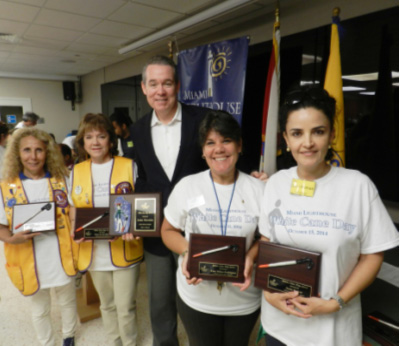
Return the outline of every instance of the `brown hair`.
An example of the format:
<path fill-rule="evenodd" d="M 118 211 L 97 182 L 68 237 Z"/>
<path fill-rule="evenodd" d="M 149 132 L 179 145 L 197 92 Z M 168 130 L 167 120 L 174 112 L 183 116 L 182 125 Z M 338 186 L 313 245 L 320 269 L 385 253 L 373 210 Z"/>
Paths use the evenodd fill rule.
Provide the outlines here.
<path fill-rule="evenodd" d="M 109 151 L 112 157 L 118 154 L 118 150 L 117 148 L 118 144 L 116 135 L 112 124 L 108 117 L 103 114 L 99 113 L 98 114 L 88 113 L 83 118 L 80 123 L 77 135 L 76 134 L 75 142 L 78 152 L 79 163 L 89 158 L 88 154 L 84 148 L 84 137 L 85 133 L 92 130 L 105 131 L 108 133 L 110 146 Z"/>

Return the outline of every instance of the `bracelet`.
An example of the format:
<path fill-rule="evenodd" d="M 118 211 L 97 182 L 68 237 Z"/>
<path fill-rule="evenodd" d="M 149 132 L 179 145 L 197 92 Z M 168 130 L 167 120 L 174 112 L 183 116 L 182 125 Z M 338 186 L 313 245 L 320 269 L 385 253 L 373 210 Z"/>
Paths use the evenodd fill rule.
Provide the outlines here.
<path fill-rule="evenodd" d="M 337 294 L 336 294 L 334 295 L 329 299 L 333 299 L 337 301 L 339 305 L 341 311 L 346 305 L 343 299 Z"/>
<path fill-rule="evenodd" d="M 186 250 L 184 251 L 180 254 L 183 258 L 188 252 L 188 250 Z"/>

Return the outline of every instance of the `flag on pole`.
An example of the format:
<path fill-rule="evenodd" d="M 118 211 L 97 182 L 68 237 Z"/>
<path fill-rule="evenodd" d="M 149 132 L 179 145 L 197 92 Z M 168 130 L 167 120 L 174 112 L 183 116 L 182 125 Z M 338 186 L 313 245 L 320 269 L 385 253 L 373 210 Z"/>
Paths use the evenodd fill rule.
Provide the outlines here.
<path fill-rule="evenodd" d="M 339 30 L 340 20 L 339 15 L 340 9 L 335 7 L 333 14 L 331 30 L 330 53 L 325 77 L 324 88 L 336 101 L 336 112 L 334 125 L 335 131 L 335 137 L 332 144 L 333 153 L 333 157 L 331 160 L 331 165 L 336 166 L 345 166 L 345 139 L 344 108 L 342 84 L 342 77 L 340 53 Z"/>
<path fill-rule="evenodd" d="M 270 175 L 276 172 L 277 168 L 276 162 L 277 152 L 278 115 L 280 91 L 280 65 L 279 56 L 280 34 L 279 10 L 277 7 L 273 33 L 273 45 L 270 59 L 264 99 L 262 130 L 262 142 L 260 164 L 259 171 L 264 172 Z"/>

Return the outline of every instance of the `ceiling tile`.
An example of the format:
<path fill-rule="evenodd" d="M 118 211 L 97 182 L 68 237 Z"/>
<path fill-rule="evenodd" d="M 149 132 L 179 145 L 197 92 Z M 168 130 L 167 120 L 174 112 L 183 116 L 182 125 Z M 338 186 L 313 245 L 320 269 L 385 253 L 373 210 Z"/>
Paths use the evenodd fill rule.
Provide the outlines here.
<path fill-rule="evenodd" d="M 214 21 L 208 21 L 197 25 L 194 27 L 186 29 L 178 33 L 181 35 L 188 36 L 186 35 L 196 34 L 201 31 L 204 30 L 208 29 L 216 25 L 218 25 L 218 23 Z"/>
<path fill-rule="evenodd" d="M 67 12 L 94 17 L 101 18 L 105 18 L 111 14 L 122 6 L 126 4 L 126 0 L 47 0 L 45 7 L 50 9 L 61 10 Z"/>
<path fill-rule="evenodd" d="M 75 31 L 56 28 L 51 28 L 50 31 L 48 27 L 39 25 L 32 25 L 28 30 L 25 35 L 25 37 L 36 37 L 50 39 L 65 41 L 73 41 L 82 35 L 82 32 Z"/>
<path fill-rule="evenodd" d="M 15 47 L 14 52 L 20 53 L 31 54 L 41 55 L 48 56 L 54 55 L 54 50 L 45 48 L 32 46 L 23 45 L 19 45 Z"/>
<path fill-rule="evenodd" d="M 114 63 L 118 62 L 125 59 L 119 55 L 100 55 L 102 56 L 97 56 L 95 60 L 98 61 L 108 63 Z"/>
<path fill-rule="evenodd" d="M 100 23 L 89 31 L 98 34 L 103 34 L 111 36 L 122 37 L 130 39 L 138 38 L 151 32 L 153 30 L 148 28 L 140 26 L 106 20 Z"/>
<path fill-rule="evenodd" d="M 102 54 L 110 48 L 108 47 L 99 46 L 95 45 L 91 45 L 80 43 L 71 43 L 66 49 L 67 51 L 71 51 L 79 53 L 80 52 L 84 53 L 97 54 Z"/>
<path fill-rule="evenodd" d="M 13 20 L 23 22 L 29 22 L 33 21 L 40 9 L 36 7 L 20 4 L 12 3 L 4 1 L 0 1 L 0 19 Z"/>
<path fill-rule="evenodd" d="M 70 59 L 78 61 L 82 59 L 83 60 L 88 60 L 96 58 L 97 56 L 96 54 L 92 54 L 79 52 L 80 53 L 76 52 L 63 50 L 62 51 L 58 51 L 54 53 L 54 55 L 59 57 L 62 59 Z"/>
<path fill-rule="evenodd" d="M 11 53 L 10 52 L 2 51 L 0 49 L 0 59 L 4 59 L 8 57 Z"/>
<path fill-rule="evenodd" d="M 15 47 L 16 46 L 9 43 L 4 43 L 0 42 L 0 51 L 13 51 Z"/>
<path fill-rule="evenodd" d="M 37 37 L 24 37 L 22 43 L 24 46 L 35 47 L 53 50 L 60 50 L 68 46 L 69 42 L 65 41 L 55 40 Z"/>
<path fill-rule="evenodd" d="M 166 1 L 160 0 L 134 0 L 135 3 L 140 3 L 146 5 L 177 12 L 181 13 L 185 13 L 189 14 L 194 12 L 198 12 L 199 10 L 214 6 L 223 1 L 221 0 L 187 0 L 183 1 L 179 0 L 170 0 Z"/>
<path fill-rule="evenodd" d="M 46 0 L 7 0 L 9 1 L 19 3 L 35 6 L 40 7 L 42 7 Z"/>
<path fill-rule="evenodd" d="M 158 9 L 151 7 L 132 3 L 128 3 L 109 17 L 109 19 L 121 22 L 132 24 L 139 25 L 152 28 L 159 28 L 175 20 L 181 20 L 182 18 L 181 14 L 175 12 Z"/>
<path fill-rule="evenodd" d="M 92 18 L 90 17 L 73 14 L 58 11 L 43 9 L 39 14 L 35 22 L 36 24 L 50 26 L 60 28 L 68 29 L 72 29 L 78 31 L 87 31 L 100 22 L 100 19 Z"/>
<path fill-rule="evenodd" d="M 105 47 L 119 47 L 125 42 L 125 38 L 108 37 L 110 36 L 99 35 L 88 33 L 89 34 L 85 34 L 79 38 L 76 42 L 82 43 L 86 43 L 94 45 L 99 45 Z"/>
<path fill-rule="evenodd" d="M 14 34 L 12 35 L 22 36 L 25 31 L 28 27 L 28 24 L 19 22 L 3 20 L 1 20 L 0 23 L 0 32 L 3 33 Z"/>

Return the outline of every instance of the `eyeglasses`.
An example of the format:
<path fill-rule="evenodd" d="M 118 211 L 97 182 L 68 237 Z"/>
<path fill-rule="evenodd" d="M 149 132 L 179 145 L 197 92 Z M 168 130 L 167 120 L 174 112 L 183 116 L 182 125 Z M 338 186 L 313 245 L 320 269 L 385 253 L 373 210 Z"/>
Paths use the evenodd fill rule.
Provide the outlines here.
<path fill-rule="evenodd" d="M 295 105 L 295 104 L 303 102 L 308 99 L 319 101 L 323 101 L 330 98 L 330 96 L 327 91 L 321 88 L 320 88 L 312 87 L 314 88 L 310 88 L 303 90 L 296 90 L 291 92 L 286 95 L 285 100 L 283 104 L 286 105 Z"/>

